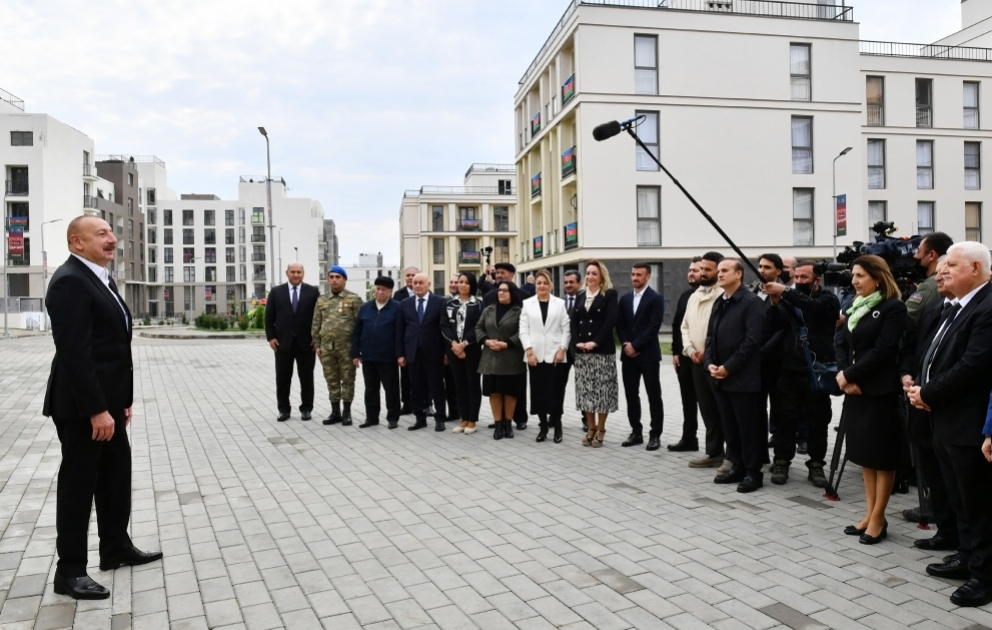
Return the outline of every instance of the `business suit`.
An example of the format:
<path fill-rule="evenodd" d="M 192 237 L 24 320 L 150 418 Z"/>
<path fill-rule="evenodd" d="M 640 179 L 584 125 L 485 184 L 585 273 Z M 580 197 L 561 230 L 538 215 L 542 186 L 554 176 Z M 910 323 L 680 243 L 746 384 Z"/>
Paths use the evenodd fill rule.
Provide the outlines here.
<path fill-rule="evenodd" d="M 556 363 L 555 358 L 560 350 L 567 350 L 570 344 L 570 320 L 565 301 L 552 295 L 543 305 L 536 295 L 523 301 L 519 329 L 520 342 L 524 351 L 530 348 L 538 364 L 528 368 L 531 394 L 530 413 L 539 416 L 542 430 L 545 434 L 549 426 L 557 429 L 562 415 L 568 375 L 568 359 L 566 351 L 563 362 Z"/>
<path fill-rule="evenodd" d="M 400 372 L 401 404 L 402 402 L 401 414 L 405 415 L 412 412 L 412 405 L 410 395 L 410 385 L 409 372 L 407 367 L 401 367 Z M 398 302 L 401 303 L 408 298 L 414 295 L 411 287 L 404 287 L 393 293 L 393 299 Z"/>
<path fill-rule="evenodd" d="M 992 385 L 992 285 L 984 284 L 955 316 L 937 346 L 927 374 L 925 360 L 917 383 L 923 383 L 920 393 L 921 400 L 930 407 L 934 433 L 934 446 L 947 487 L 950 504 L 957 516 L 960 542 L 959 553 L 972 577 L 992 581 L 992 504 L 989 500 L 989 490 L 992 486 L 992 466 L 985 459 L 980 450 L 984 439 L 983 433 Z M 927 333 L 931 343 L 941 331 L 934 324 Z"/>
<path fill-rule="evenodd" d="M 396 356 L 405 358 L 410 376 L 412 405 L 416 420 L 415 428 L 426 426 L 427 407 L 425 403 L 429 400 L 434 403 L 436 430 L 442 430 L 445 419 L 446 404 L 443 380 L 444 354 L 444 341 L 441 331 L 441 319 L 444 313 L 445 298 L 428 293 L 422 298 L 413 296 L 401 302 L 401 310 L 397 319 Z M 423 298 L 423 316 L 419 314 L 418 305 Z"/>
<path fill-rule="evenodd" d="M 693 364 L 691 360 L 683 356 L 684 347 L 681 332 L 681 327 L 685 314 L 688 302 L 695 289 L 691 288 L 683 292 L 678 300 L 672 324 L 672 352 L 673 356 L 679 357 L 679 364 L 676 370 L 680 390 L 683 413 L 683 423 L 682 436 L 680 442 L 690 448 L 694 445 L 698 445 L 698 406 L 692 368 Z"/>
<path fill-rule="evenodd" d="M 620 354 L 628 418 L 633 437 L 642 435 L 641 410 L 639 387 L 642 377 L 649 403 L 651 417 L 650 438 L 657 441 L 663 430 L 664 415 L 659 371 L 661 356 L 658 337 L 664 314 L 664 298 L 650 287 L 644 287 L 635 313 L 634 308 L 634 292 L 626 293 L 620 298 L 616 331 L 622 346 L 629 342 L 638 356 L 630 357 L 622 350 Z"/>
<path fill-rule="evenodd" d="M 267 298 L 265 315 L 266 335 L 268 341 L 277 340 L 278 346 L 275 352 L 277 398 L 278 412 L 287 415 L 290 411 L 289 393 L 295 364 L 299 376 L 301 391 L 301 403 L 299 410 L 305 414 L 313 410 L 314 384 L 313 375 L 316 357 L 312 344 L 311 328 L 314 311 L 319 295 L 319 288 L 302 282 L 296 287 L 297 303 L 295 310 L 292 301 L 293 287 L 289 282 L 272 288 Z"/>
<path fill-rule="evenodd" d="M 85 576 L 87 561 L 87 531 L 92 503 L 95 499 L 100 538 L 99 551 L 102 560 L 133 548 L 127 529 L 131 506 L 131 452 L 126 430 L 127 420 L 125 413 L 133 404 L 133 372 L 131 350 L 131 315 L 123 300 L 115 296 L 116 286 L 110 279 L 110 289 L 78 258 L 71 256 L 53 275 L 46 297 L 46 305 L 51 319 L 55 350 L 42 413 L 54 420 L 62 449 L 62 462 L 58 475 L 56 519 L 58 572 L 67 579 Z M 104 412 L 110 413 L 115 425 L 110 441 L 93 441 L 91 417 Z"/>

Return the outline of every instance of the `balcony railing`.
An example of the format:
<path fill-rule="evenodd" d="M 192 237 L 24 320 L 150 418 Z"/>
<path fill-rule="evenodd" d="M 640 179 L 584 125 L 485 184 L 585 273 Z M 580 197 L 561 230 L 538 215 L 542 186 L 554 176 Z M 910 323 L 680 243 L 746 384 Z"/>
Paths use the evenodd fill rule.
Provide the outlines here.
<path fill-rule="evenodd" d="M 7 102 L 17 108 L 23 111 L 24 109 L 24 101 L 4 90 L 0 89 L 0 100 Z"/>
<path fill-rule="evenodd" d="M 153 155 L 133 155 L 111 154 L 103 154 L 95 156 L 95 161 L 100 162 L 143 162 L 151 162 L 163 168 L 167 167 L 165 162 Z"/>
<path fill-rule="evenodd" d="M 884 112 L 883 105 L 879 104 L 868 104 L 867 109 L 867 126 L 884 126 Z"/>
<path fill-rule="evenodd" d="M 263 242 L 267 241 L 264 235 L 260 235 L 252 234 L 251 237 L 251 242 L 256 243 Z"/>
<path fill-rule="evenodd" d="M 82 173 L 83 177 L 92 178 L 98 177 L 97 176 L 95 165 L 87 163 L 83 163 L 83 171 Z"/>
<path fill-rule="evenodd" d="M 253 253 L 252 256 L 252 261 L 255 262 L 264 262 L 266 259 L 264 252 L 263 254 Z"/>
<path fill-rule="evenodd" d="M 267 280 L 268 279 L 266 274 L 262 273 L 263 274 L 259 274 L 255 273 L 257 274 L 253 274 L 253 281 L 258 282 L 263 282 Z"/>
<path fill-rule="evenodd" d="M 27 196 L 29 192 L 28 180 L 24 179 L 24 180 L 19 179 L 17 180 L 5 180 L 5 192 L 6 196 Z"/>
<path fill-rule="evenodd" d="M 89 209 L 97 209 L 97 197 L 90 195 L 84 195 L 83 207 Z"/>
<path fill-rule="evenodd" d="M 952 60 L 992 62 L 992 49 L 984 48 L 957 46 L 871 41 L 860 41 L 860 54 L 865 55 L 938 59 Z"/>
<path fill-rule="evenodd" d="M 479 231 L 481 228 L 481 223 L 479 219 L 460 219 L 458 223 L 458 227 L 459 231 Z"/>
<path fill-rule="evenodd" d="M 458 262 L 459 266 L 477 266 L 481 265 L 481 255 L 479 251 L 463 251 L 459 253 Z"/>
<path fill-rule="evenodd" d="M 932 107 L 926 106 L 916 106 L 916 126 L 919 128 L 932 128 L 933 116 Z"/>
<path fill-rule="evenodd" d="M 507 173 L 511 174 L 516 172 L 516 168 L 514 164 L 477 163 L 473 163 L 468 169 L 465 174 L 466 179 L 472 172 L 490 172 Z"/>

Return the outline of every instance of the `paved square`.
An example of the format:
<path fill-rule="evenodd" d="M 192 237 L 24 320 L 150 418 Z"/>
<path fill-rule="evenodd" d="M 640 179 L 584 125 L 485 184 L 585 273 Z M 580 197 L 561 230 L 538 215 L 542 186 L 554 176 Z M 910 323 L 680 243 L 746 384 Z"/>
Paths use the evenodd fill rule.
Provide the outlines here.
<path fill-rule="evenodd" d="M 273 359 L 263 341 L 165 341 L 135 338 L 136 396 L 131 436 L 134 468 L 132 534 L 138 548 L 164 550 L 165 562 L 107 573 L 97 570 L 95 519 L 91 527 L 90 575 L 113 591 L 108 601 L 78 603 L 53 593 L 55 487 L 60 451 L 53 424 L 40 414 L 53 347 L 49 337 L 0 341 L 0 629 L 31 628 L 285 628 L 612 629 L 945 629 L 992 628 L 992 610 L 955 608 L 947 598 L 957 584 L 926 577 L 923 567 L 937 557 L 913 549 L 912 539 L 931 535 L 902 520 L 898 512 L 912 505 L 916 494 L 894 496 L 889 509 L 890 537 L 870 548 L 841 533 L 863 508 L 859 469 L 847 468 L 839 502 L 829 503 L 806 481 L 802 461 L 794 463 L 791 482 L 746 495 L 712 483 L 712 471 L 687 469 L 688 455 L 619 448 L 628 430 L 623 409 L 609 420 L 603 449 L 582 448 L 578 412 L 567 413 L 564 444 L 536 444 L 534 426 L 498 443 L 485 430 L 472 436 L 405 431 L 412 417 L 403 417 L 400 430 L 356 428 L 365 415 L 358 400 L 355 427 L 323 427 L 319 421 L 275 423 Z M 681 430 L 681 410 L 674 371 L 666 364 L 662 377 L 667 416 L 663 445 L 676 440 Z M 327 415 L 326 389 L 318 375 L 316 414 Z"/>

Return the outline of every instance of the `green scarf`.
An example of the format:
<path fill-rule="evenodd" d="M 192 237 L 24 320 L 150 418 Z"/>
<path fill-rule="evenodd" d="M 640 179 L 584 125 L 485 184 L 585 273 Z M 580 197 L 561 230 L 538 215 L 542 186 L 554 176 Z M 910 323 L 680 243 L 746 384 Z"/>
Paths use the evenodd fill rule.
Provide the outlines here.
<path fill-rule="evenodd" d="M 879 290 L 867 296 L 860 296 L 856 297 L 851 308 L 847 312 L 848 316 L 847 321 L 848 328 L 852 333 L 861 318 L 873 310 L 877 305 L 883 301 L 882 293 Z"/>

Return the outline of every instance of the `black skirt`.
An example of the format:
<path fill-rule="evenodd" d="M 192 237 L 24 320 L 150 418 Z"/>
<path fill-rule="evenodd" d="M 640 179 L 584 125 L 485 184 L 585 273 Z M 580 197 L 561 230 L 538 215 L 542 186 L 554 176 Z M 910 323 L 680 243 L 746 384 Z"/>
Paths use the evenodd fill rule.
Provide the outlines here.
<path fill-rule="evenodd" d="M 526 385 L 525 373 L 514 375 L 483 375 L 482 380 L 482 393 L 486 396 L 496 394 L 518 398 L 522 397 L 525 391 Z"/>
<path fill-rule="evenodd" d="M 530 402 L 530 415 L 547 414 L 561 416 L 563 412 L 564 396 L 569 374 L 568 364 L 562 363 L 557 365 L 543 362 L 529 368 Z"/>
<path fill-rule="evenodd" d="M 845 395 L 842 415 L 846 436 L 848 460 L 863 467 L 883 471 L 895 471 L 899 465 L 902 446 L 905 439 L 903 427 L 900 417 L 898 395 L 897 393 L 872 396 L 864 395 Z"/>

